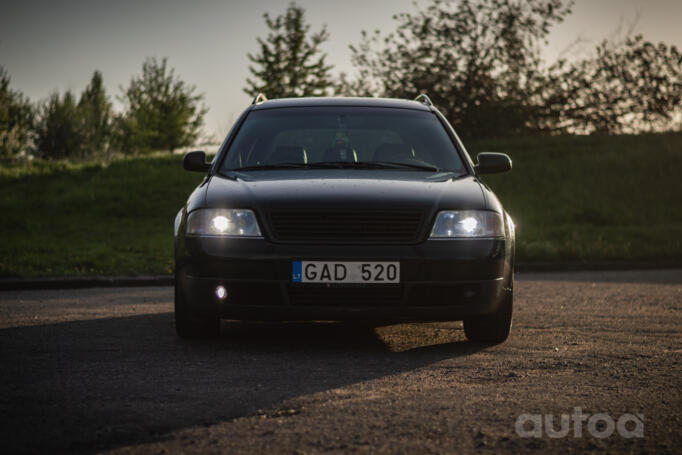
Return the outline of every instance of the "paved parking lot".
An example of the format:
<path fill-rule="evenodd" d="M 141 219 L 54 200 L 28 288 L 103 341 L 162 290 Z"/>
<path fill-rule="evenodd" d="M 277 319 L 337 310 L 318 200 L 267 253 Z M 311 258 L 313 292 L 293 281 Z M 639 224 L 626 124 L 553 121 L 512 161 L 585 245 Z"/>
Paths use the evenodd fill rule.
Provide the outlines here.
<path fill-rule="evenodd" d="M 518 452 L 557 453 L 593 451 L 677 454 L 682 443 L 682 370 L 682 270 L 630 272 L 518 274 L 513 333 L 501 346 L 466 342 L 460 323 L 406 324 L 381 327 L 332 323 L 245 323 L 225 321 L 220 340 L 183 342 L 174 335 L 172 316 L 172 290 L 166 287 L 2 292 L 0 296 L 0 350 L 1 366 L 0 431 L 4 453 L 88 453 L 104 451 L 146 453 L 343 453 Z M 579 407 L 584 414 L 604 413 L 615 422 L 625 414 L 642 415 L 643 437 L 624 438 L 616 429 L 606 439 L 591 435 L 587 420 L 581 425 L 582 437 L 575 437 L 572 419 L 567 437 L 549 438 L 544 427 L 540 437 L 520 437 L 515 426 L 520 415 L 553 415 L 557 430 L 561 414 L 573 415 Z M 609 422 L 603 420 L 595 428 L 605 434 Z M 536 428 L 526 422 L 524 431 Z"/>

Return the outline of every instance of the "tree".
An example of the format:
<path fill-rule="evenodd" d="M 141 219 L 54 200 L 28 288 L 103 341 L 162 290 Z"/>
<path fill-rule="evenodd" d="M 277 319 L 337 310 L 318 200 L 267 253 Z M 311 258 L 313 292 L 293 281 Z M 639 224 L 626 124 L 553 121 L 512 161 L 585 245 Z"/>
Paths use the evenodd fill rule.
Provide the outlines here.
<path fill-rule="evenodd" d="M 174 69 L 168 69 L 167 58 L 163 58 L 160 62 L 153 58 L 149 58 L 143 63 L 142 75 L 132 79 L 127 89 L 122 89 L 123 93 L 121 99 L 125 106 L 125 112 L 117 118 L 117 143 L 124 152 L 142 152 L 156 150 L 166 150 L 170 151 L 193 144 L 199 135 L 207 109 L 202 105 L 203 94 L 195 94 L 196 87 L 188 85 L 176 75 Z"/>
<path fill-rule="evenodd" d="M 261 53 L 255 56 L 249 53 L 248 58 L 255 65 L 250 65 L 249 69 L 256 80 L 247 77 L 247 86 L 242 90 L 252 96 L 261 92 L 272 98 L 307 96 L 324 96 L 332 89 L 333 84 L 330 72 L 333 66 L 325 64 L 326 54 L 321 51 L 321 45 L 330 38 L 324 25 L 319 32 L 310 34 L 310 26 L 305 21 L 305 10 L 291 2 L 284 14 L 272 19 L 268 13 L 263 14 L 269 32 L 266 39 L 257 38 Z"/>
<path fill-rule="evenodd" d="M 25 152 L 29 146 L 32 138 L 32 131 L 34 110 L 29 100 L 20 93 L 9 88 L 10 79 L 4 68 L 0 65 L 0 159 L 5 159 L 12 158 L 22 152 Z"/>
<path fill-rule="evenodd" d="M 545 39 L 552 25 L 561 22 L 570 11 L 571 4 L 561 0 L 462 0 L 458 1 L 434 0 L 429 6 L 414 13 L 403 13 L 393 16 L 398 23 L 395 32 L 384 37 L 378 30 L 373 36 L 363 32 L 363 39 L 360 45 L 351 47 L 353 64 L 360 70 L 355 82 L 346 81 L 339 87 L 343 90 L 393 97 L 412 98 L 424 91 L 465 136 L 473 136 L 517 134 L 527 129 L 527 118 L 533 117 L 535 106 L 528 103 L 528 94 L 542 72 L 539 45 Z"/>
<path fill-rule="evenodd" d="M 68 91 L 62 96 L 55 92 L 44 102 L 40 105 L 38 118 L 35 129 L 36 138 L 35 145 L 35 152 L 41 159 L 84 158 L 84 152 L 83 148 L 84 138 L 82 120 L 75 98 L 71 92 Z"/>
<path fill-rule="evenodd" d="M 620 42 L 604 41 L 596 47 L 594 56 L 569 64 L 560 61 L 549 73 L 551 82 L 545 85 L 543 98 L 547 107 L 545 127 L 558 132 L 616 134 L 666 130 L 673 127 L 676 115 L 682 115 L 682 53 L 674 46 L 646 41 L 640 34 Z"/>
<path fill-rule="evenodd" d="M 80 159 L 89 158 L 100 154 L 107 149 L 111 138 L 111 105 L 103 87 L 102 76 L 99 71 L 95 71 L 90 82 L 81 95 L 79 101 L 69 90 L 60 97 L 59 93 L 54 93 L 40 105 L 34 131 L 35 135 L 35 151 L 37 156 L 47 159 Z"/>
<path fill-rule="evenodd" d="M 84 153 L 91 156 L 102 152 L 108 149 L 112 131 L 112 106 L 103 86 L 103 82 L 102 75 L 99 71 L 95 71 L 90 82 L 81 95 L 78 105 L 78 109 L 81 115 Z"/>

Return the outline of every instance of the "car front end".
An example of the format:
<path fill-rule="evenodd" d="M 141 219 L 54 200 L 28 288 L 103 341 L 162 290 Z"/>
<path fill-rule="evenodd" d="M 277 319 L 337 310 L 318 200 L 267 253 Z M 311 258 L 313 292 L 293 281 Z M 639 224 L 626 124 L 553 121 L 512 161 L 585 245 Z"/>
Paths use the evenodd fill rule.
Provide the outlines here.
<path fill-rule="evenodd" d="M 296 167 L 291 160 L 267 167 L 252 157 L 257 166 L 225 165 L 233 131 L 203 181 L 177 216 L 175 226 L 176 322 L 196 330 L 178 330 L 181 335 L 215 332 L 220 319 L 260 320 L 361 320 L 381 322 L 418 321 L 482 320 L 510 308 L 513 286 L 514 224 L 490 189 L 481 182 L 472 163 L 462 159 L 457 170 L 430 168 L 422 161 L 410 168 L 397 166 L 393 161 L 362 161 L 363 150 L 359 145 L 346 154 L 329 147 L 325 153 L 345 160 L 307 161 L 307 154 L 313 154 L 316 145 L 271 147 L 280 156 L 301 158 Z M 343 117 L 343 134 L 361 143 L 353 133 L 353 118 Z M 375 146 L 374 158 L 387 149 L 386 145 Z M 416 147 L 412 147 L 411 163 L 416 160 Z M 454 131 L 449 139 L 458 144 Z"/>

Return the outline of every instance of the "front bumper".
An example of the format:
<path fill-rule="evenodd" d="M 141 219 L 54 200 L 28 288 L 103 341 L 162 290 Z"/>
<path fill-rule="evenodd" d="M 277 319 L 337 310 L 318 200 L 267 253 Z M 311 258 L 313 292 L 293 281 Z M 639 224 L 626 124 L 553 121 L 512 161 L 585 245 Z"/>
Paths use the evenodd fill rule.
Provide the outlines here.
<path fill-rule="evenodd" d="M 176 284 L 181 296 L 191 311 L 200 315 L 249 320 L 341 320 L 350 319 L 412 321 L 458 320 L 470 315 L 491 313 L 496 310 L 511 286 L 511 265 L 508 242 L 503 239 L 431 240 L 415 245 L 335 245 L 275 244 L 262 239 L 249 239 L 186 237 L 176 249 Z M 291 283 L 293 260 L 360 261 L 401 261 L 400 285 L 381 284 L 351 285 Z M 214 290 L 219 284 L 227 288 L 227 299 L 217 299 Z"/>

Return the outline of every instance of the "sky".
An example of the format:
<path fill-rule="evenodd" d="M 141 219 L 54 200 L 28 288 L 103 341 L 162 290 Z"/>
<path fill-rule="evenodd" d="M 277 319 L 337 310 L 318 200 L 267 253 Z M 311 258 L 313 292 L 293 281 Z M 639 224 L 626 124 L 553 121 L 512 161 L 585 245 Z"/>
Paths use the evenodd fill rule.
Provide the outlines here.
<path fill-rule="evenodd" d="M 116 98 L 134 75 L 140 74 L 145 57 L 168 57 L 170 66 L 187 82 L 197 87 L 197 91 L 204 94 L 209 111 L 205 119 L 205 132 L 220 140 L 253 97 L 241 91 L 249 74 L 247 52 L 257 53 L 256 37 L 267 34 L 262 13 L 281 14 L 286 8 L 290 0 L 193 0 L 31 0 L 15 1 L 0 0 L 0 65 L 4 66 L 12 79 L 11 87 L 21 91 L 35 101 L 44 99 L 55 91 L 73 90 L 78 95 L 86 85 L 96 69 L 102 71 L 106 88 L 116 107 L 121 107 Z M 682 49 L 682 0 L 576 0 L 572 14 L 561 24 L 554 27 L 543 51 L 547 61 L 553 61 L 578 39 L 581 43 L 566 56 L 585 54 L 601 40 L 634 23 L 634 31 L 653 41 L 663 41 Z M 308 21 L 314 31 L 326 24 L 331 38 L 323 47 L 335 72 L 353 73 L 348 45 L 360 43 L 361 30 L 393 31 L 395 27 L 392 14 L 414 10 L 414 0 L 297 0 L 297 4 L 305 8 Z M 416 0 L 417 5 L 426 5 L 430 0 Z"/>

